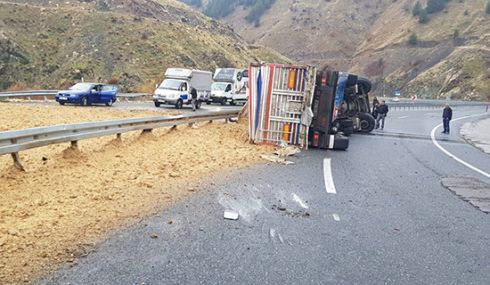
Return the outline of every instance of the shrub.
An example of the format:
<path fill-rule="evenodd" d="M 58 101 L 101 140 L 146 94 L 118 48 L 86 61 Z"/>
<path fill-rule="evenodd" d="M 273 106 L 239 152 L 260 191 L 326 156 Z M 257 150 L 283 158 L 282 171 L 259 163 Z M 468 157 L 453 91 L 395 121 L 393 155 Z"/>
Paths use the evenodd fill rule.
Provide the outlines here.
<path fill-rule="evenodd" d="M 455 29 L 453 33 L 453 38 L 454 40 L 458 39 L 460 34 L 458 29 Z"/>
<path fill-rule="evenodd" d="M 421 4 L 420 1 L 417 1 L 412 10 L 412 13 L 414 17 L 419 16 L 421 10 L 423 9 Z"/>
<path fill-rule="evenodd" d="M 426 9 L 429 14 L 438 12 L 443 10 L 448 2 L 450 0 L 428 0 Z"/>
<path fill-rule="evenodd" d="M 409 45 L 415 46 L 416 44 L 417 46 L 418 40 L 416 33 L 412 33 L 409 37 L 408 41 Z"/>
<path fill-rule="evenodd" d="M 429 20 L 428 14 L 426 10 L 427 9 L 421 9 L 419 15 L 419 22 L 423 24 L 427 23 Z"/>

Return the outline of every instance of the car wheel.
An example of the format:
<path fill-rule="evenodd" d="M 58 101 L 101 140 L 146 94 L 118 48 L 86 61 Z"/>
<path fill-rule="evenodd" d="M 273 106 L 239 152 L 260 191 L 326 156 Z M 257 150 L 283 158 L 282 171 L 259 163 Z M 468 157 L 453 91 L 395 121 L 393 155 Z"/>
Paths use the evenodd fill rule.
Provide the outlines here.
<path fill-rule="evenodd" d="M 106 106 L 112 106 L 114 102 L 114 101 L 111 100 L 111 101 L 105 103 Z"/>
<path fill-rule="evenodd" d="M 209 105 L 211 104 L 211 101 L 206 101 L 206 104 Z"/>
<path fill-rule="evenodd" d="M 176 109 L 182 109 L 183 105 L 183 101 L 182 100 L 178 100 L 175 105 Z"/>
<path fill-rule="evenodd" d="M 157 108 L 161 106 L 161 103 L 156 101 L 154 101 L 155 108 L 156 106 Z"/>
<path fill-rule="evenodd" d="M 60 101 L 59 104 L 61 105 L 65 105 L 65 102 Z"/>
<path fill-rule="evenodd" d="M 88 104 L 88 98 L 87 97 L 83 97 L 81 100 L 81 106 L 88 106 L 89 102 Z"/>
<path fill-rule="evenodd" d="M 371 114 L 367 113 L 360 113 L 359 115 L 360 125 L 360 129 L 359 131 L 367 133 L 371 132 L 374 129 L 375 125 L 375 120 L 373 116 Z"/>

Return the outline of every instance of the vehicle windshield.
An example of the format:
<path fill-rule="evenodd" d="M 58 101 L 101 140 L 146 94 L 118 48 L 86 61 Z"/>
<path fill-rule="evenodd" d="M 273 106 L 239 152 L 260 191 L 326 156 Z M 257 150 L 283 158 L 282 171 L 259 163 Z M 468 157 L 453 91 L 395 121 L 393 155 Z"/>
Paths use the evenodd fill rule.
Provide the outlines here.
<path fill-rule="evenodd" d="M 181 85 L 184 82 L 180 80 L 170 79 L 165 79 L 158 88 L 159 89 L 166 89 L 175 90 L 179 90 Z"/>
<path fill-rule="evenodd" d="M 225 90 L 227 85 L 229 84 L 226 83 L 213 83 L 211 87 L 211 90 L 214 91 L 223 91 Z"/>
<path fill-rule="evenodd" d="M 85 91 L 89 90 L 92 86 L 92 84 L 88 83 L 78 83 L 69 88 L 70 90 Z"/>

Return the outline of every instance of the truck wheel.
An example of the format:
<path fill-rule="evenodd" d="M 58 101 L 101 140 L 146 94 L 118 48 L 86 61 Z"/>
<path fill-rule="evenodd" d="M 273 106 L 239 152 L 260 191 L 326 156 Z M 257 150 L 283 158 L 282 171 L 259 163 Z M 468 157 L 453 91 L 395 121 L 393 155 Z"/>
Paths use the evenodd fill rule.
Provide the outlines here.
<path fill-rule="evenodd" d="M 233 99 L 230 103 L 230 105 L 235 106 L 236 104 L 236 103 Z"/>
<path fill-rule="evenodd" d="M 227 100 L 226 99 L 222 99 L 220 103 L 221 103 L 222 106 L 226 105 Z"/>
<path fill-rule="evenodd" d="M 211 104 L 211 101 L 206 101 L 206 104 L 209 105 Z"/>
<path fill-rule="evenodd" d="M 81 100 L 81 106 L 88 106 L 89 104 L 88 99 L 87 97 L 83 97 Z"/>
<path fill-rule="evenodd" d="M 374 129 L 375 125 L 375 120 L 373 116 L 371 114 L 367 113 L 361 113 L 359 114 L 360 126 L 360 132 L 368 133 L 372 131 Z"/>
<path fill-rule="evenodd" d="M 155 108 L 156 106 L 157 108 L 161 106 L 161 103 L 157 101 L 154 101 Z"/>
<path fill-rule="evenodd" d="M 183 102 L 180 98 L 176 103 L 175 105 L 176 109 L 182 109 L 183 105 Z"/>

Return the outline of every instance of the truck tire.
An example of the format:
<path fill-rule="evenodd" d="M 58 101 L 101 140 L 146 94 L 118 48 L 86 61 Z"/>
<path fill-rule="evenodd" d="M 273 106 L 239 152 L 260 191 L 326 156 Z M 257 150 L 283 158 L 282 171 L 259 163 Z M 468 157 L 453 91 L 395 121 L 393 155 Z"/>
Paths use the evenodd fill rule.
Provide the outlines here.
<path fill-rule="evenodd" d="M 157 101 L 154 101 L 155 108 L 156 106 L 157 108 L 161 106 L 161 103 Z"/>
<path fill-rule="evenodd" d="M 236 103 L 233 99 L 230 103 L 230 105 L 235 106 L 236 104 Z"/>
<path fill-rule="evenodd" d="M 373 116 L 371 114 L 367 113 L 359 113 L 359 117 L 360 123 L 359 130 L 360 132 L 369 133 L 374 129 L 375 125 L 375 120 Z"/>
<path fill-rule="evenodd" d="M 180 98 L 176 103 L 175 105 L 176 109 L 182 109 L 183 105 L 183 102 Z"/>
<path fill-rule="evenodd" d="M 207 100 L 209 101 L 206 101 L 206 104 L 209 105 L 211 104 L 211 101 Z"/>
<path fill-rule="evenodd" d="M 220 103 L 221 103 L 222 106 L 226 105 L 227 100 L 225 99 L 227 98 L 223 99 L 222 99 Z"/>

